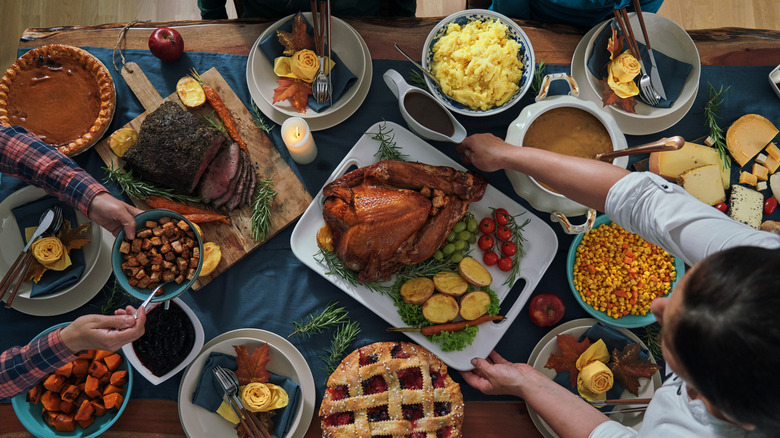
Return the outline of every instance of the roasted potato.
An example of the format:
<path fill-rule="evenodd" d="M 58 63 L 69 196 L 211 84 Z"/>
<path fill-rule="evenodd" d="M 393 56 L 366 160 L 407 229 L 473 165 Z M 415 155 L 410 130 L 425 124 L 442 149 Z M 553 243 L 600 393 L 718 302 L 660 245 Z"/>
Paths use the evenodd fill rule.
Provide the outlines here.
<path fill-rule="evenodd" d="M 422 312 L 424 317 L 435 324 L 440 324 L 448 322 L 454 319 L 458 314 L 459 307 L 457 302 L 453 296 L 440 293 L 436 293 L 429 298 L 422 306 Z"/>
<path fill-rule="evenodd" d="M 487 307 L 491 301 L 488 293 L 481 291 L 473 291 L 464 295 L 460 301 L 460 315 L 467 320 L 474 320 L 487 313 Z"/>
<path fill-rule="evenodd" d="M 434 291 L 434 282 L 430 279 L 426 277 L 420 277 L 408 280 L 401 285 L 400 293 L 404 301 L 409 304 L 420 305 L 430 298 Z"/>
<path fill-rule="evenodd" d="M 136 143 L 138 138 L 137 132 L 131 128 L 120 128 L 109 137 L 108 142 L 109 147 L 112 152 L 119 157 L 123 157 L 126 151 Z"/>
<path fill-rule="evenodd" d="M 450 272 L 440 272 L 433 277 L 433 282 L 436 290 L 445 294 L 458 297 L 464 294 L 467 290 L 468 284 L 458 273 Z"/>
<path fill-rule="evenodd" d="M 478 261 L 471 257 L 464 257 L 462 261 L 459 263 L 458 268 L 460 276 L 468 283 L 478 287 L 488 287 L 492 282 L 492 277 L 488 270 Z"/>

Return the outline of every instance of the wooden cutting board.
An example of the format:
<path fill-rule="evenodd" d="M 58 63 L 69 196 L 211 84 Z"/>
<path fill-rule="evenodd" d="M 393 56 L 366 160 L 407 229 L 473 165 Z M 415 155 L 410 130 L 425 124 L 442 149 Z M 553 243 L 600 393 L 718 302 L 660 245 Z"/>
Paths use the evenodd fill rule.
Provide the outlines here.
<path fill-rule="evenodd" d="M 299 217 L 312 201 L 312 197 L 282 157 L 265 133 L 256 126 L 252 115 L 214 67 L 200 75 L 203 82 L 209 85 L 218 93 L 233 116 L 239 133 L 246 144 L 258 178 L 273 178 L 276 194 L 271 205 L 270 228 L 266 241 Z M 200 224 L 204 240 L 219 244 L 222 254 L 220 263 L 211 275 L 198 278 L 192 288 L 198 290 L 264 242 L 255 241 L 251 236 L 251 207 L 246 205 L 229 213 L 232 225 L 215 222 Z M 135 63 L 126 63 L 121 73 L 146 110 L 146 111 L 124 126 L 140 131 L 141 124 L 147 115 L 165 101 Z M 94 147 L 108 166 L 123 167 L 123 160 L 115 155 L 108 146 L 108 135 Z M 187 109 L 197 116 L 218 117 L 207 103 L 197 110 Z M 133 204 L 146 211 L 151 208 L 141 200 L 133 199 Z M 180 103 L 177 93 L 173 93 L 165 99 Z M 191 204 L 200 208 L 208 208 L 198 204 Z"/>

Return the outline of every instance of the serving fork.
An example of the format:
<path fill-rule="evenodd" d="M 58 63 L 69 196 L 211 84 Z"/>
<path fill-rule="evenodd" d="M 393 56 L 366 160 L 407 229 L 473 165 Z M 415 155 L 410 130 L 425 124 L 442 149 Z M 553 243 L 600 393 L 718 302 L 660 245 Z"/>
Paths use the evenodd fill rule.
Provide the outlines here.
<path fill-rule="evenodd" d="M 227 396 L 229 403 L 238 417 L 240 422 L 247 432 L 254 437 L 259 438 L 271 438 L 270 434 L 258 419 L 252 414 L 245 409 L 238 394 L 239 383 L 237 377 L 233 371 L 217 365 L 213 370 L 214 375 Z"/>

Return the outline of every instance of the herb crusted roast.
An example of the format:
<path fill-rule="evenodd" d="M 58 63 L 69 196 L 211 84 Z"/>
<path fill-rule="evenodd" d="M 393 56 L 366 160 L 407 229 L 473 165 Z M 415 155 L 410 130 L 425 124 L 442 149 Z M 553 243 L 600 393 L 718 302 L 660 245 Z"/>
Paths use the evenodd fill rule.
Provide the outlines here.
<path fill-rule="evenodd" d="M 467 211 L 470 203 L 482 199 L 487 186 L 486 180 L 476 173 L 459 171 L 449 167 L 397 161 L 382 161 L 372 165 L 360 168 L 346 174 L 323 188 L 323 195 L 327 197 L 323 206 L 323 217 L 332 233 L 335 253 L 347 268 L 359 271 L 358 280 L 365 283 L 387 278 L 403 266 L 415 264 L 430 258 L 439 247 L 455 224 Z"/>

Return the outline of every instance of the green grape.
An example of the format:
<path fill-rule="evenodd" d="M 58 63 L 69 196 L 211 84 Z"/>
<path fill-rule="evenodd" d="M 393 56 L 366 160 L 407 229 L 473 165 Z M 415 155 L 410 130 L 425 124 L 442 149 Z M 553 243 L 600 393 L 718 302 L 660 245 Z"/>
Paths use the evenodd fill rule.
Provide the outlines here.
<path fill-rule="evenodd" d="M 444 255 L 442 251 L 441 250 L 437 250 L 433 255 L 432 257 L 436 260 L 438 261 L 442 261 L 444 259 Z"/>
<path fill-rule="evenodd" d="M 454 247 L 456 251 L 461 251 L 467 248 L 468 246 L 468 242 L 464 240 L 456 240 L 454 243 Z"/>
<path fill-rule="evenodd" d="M 468 231 L 465 231 L 465 230 L 458 233 L 457 234 L 457 238 L 456 240 L 468 241 L 471 237 L 473 234 Z"/>
<path fill-rule="evenodd" d="M 478 229 L 478 221 L 473 218 L 468 221 L 467 226 L 467 230 L 472 233 L 476 233 Z"/>
<path fill-rule="evenodd" d="M 468 240 L 469 243 L 472 244 L 476 243 L 477 239 L 476 234 L 471 234 L 471 235 Z"/>
<path fill-rule="evenodd" d="M 459 253 L 456 253 L 452 255 L 450 259 L 452 263 L 459 263 L 463 260 L 464 256 L 463 255 Z"/>
<path fill-rule="evenodd" d="M 449 243 L 442 248 L 442 252 L 444 256 L 449 256 L 453 254 L 455 250 L 455 244 L 451 243 Z"/>
<path fill-rule="evenodd" d="M 446 241 L 449 242 L 454 242 L 457 238 L 457 233 L 453 232 L 452 232 L 446 237 Z"/>
<path fill-rule="evenodd" d="M 465 230 L 467 226 L 467 224 L 461 221 L 460 221 L 456 223 L 453 228 L 452 233 L 458 233 Z"/>

